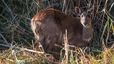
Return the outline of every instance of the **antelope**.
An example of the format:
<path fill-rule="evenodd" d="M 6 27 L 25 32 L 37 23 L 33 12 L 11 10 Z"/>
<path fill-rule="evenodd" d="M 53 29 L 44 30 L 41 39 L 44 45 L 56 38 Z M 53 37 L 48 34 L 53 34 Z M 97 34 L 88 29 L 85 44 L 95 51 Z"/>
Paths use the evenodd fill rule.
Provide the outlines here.
<path fill-rule="evenodd" d="M 59 11 L 52 8 L 46 8 L 48 9 L 44 9 L 40 11 L 32 18 L 31 23 L 31 27 L 36 39 L 39 41 L 42 46 L 44 50 L 44 52 L 52 54 L 51 52 L 53 48 L 57 46 L 54 45 L 57 44 L 62 45 L 64 43 L 63 38 L 64 33 L 65 35 L 65 30 L 67 30 L 67 34 L 68 40 L 69 45 L 72 45 L 78 47 L 83 47 L 87 46 L 87 45 L 91 39 L 92 37 L 92 27 L 91 23 L 92 21 L 90 17 L 88 17 L 89 12 L 88 14 L 88 12 L 91 10 L 87 11 L 89 10 L 82 12 L 81 11 L 80 17 L 72 17 L 65 14 Z M 78 9 L 77 9 L 78 12 L 82 10 Z"/>

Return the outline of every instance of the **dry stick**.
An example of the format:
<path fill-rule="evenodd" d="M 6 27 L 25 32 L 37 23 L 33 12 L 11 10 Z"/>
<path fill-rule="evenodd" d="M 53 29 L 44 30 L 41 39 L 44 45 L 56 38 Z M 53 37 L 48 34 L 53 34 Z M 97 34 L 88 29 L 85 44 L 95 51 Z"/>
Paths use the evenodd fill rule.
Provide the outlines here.
<path fill-rule="evenodd" d="M 64 0 L 62 10 L 62 13 L 65 9 L 66 0 Z"/>
<path fill-rule="evenodd" d="M 31 52 L 40 54 L 44 54 L 44 52 L 35 51 L 30 49 L 17 47 L 16 46 L 12 46 L 4 44 L 0 44 L 0 46 L 2 46 L 14 49 L 23 51 L 27 52 Z"/>
<path fill-rule="evenodd" d="M 15 50 L 12 50 L 12 55 L 15 61 L 18 61 Z"/>
<path fill-rule="evenodd" d="M 18 47 L 19 50 L 26 52 L 30 52 L 40 54 L 44 54 L 44 52 L 41 52 L 32 50 L 25 48 L 20 48 Z M 16 61 L 19 61 L 17 58 L 15 50 L 12 50 L 12 55 Z"/>
<path fill-rule="evenodd" d="M 63 4 L 62 13 L 63 11 L 66 15 L 67 14 L 68 8 L 68 3 L 67 5 L 68 0 L 64 0 Z"/>
<path fill-rule="evenodd" d="M 43 52 L 41 52 L 32 50 L 25 48 L 20 48 L 20 50 L 25 51 L 36 53 L 40 54 L 38 53 L 43 54 L 45 53 Z"/>
<path fill-rule="evenodd" d="M 67 36 L 67 30 L 65 30 L 64 40 L 65 44 L 65 54 L 66 64 L 68 63 L 68 49 L 69 49 Z"/>

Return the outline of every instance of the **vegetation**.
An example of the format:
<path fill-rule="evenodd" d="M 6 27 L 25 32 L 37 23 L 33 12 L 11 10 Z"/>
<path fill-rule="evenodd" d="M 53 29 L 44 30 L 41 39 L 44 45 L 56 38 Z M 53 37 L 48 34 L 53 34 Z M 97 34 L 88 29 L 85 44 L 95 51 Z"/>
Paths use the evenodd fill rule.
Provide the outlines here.
<path fill-rule="evenodd" d="M 67 0 L 69 1 L 65 0 L 1 0 L 0 3 L 0 64 L 114 64 L 114 1 L 112 0 Z M 36 51 L 38 50 L 34 48 L 34 43 L 35 41 L 33 33 L 31 29 L 30 22 L 31 19 L 39 10 L 51 7 L 59 10 L 69 15 L 75 16 L 74 12 L 73 11 L 76 6 L 81 8 L 94 6 L 94 12 L 91 16 L 93 21 L 92 23 L 93 29 L 94 35 L 93 33 L 93 38 L 87 48 L 76 48 L 73 50 L 69 48 L 67 49 L 65 49 L 65 51 L 69 51 L 65 53 L 64 57 L 59 60 L 59 61 L 54 59 L 51 55 L 43 53 L 43 49 L 42 51 L 39 47 L 40 51 Z M 67 45 L 68 44 L 64 45 L 67 46 Z M 8 50 L 3 50 L 6 49 Z"/>

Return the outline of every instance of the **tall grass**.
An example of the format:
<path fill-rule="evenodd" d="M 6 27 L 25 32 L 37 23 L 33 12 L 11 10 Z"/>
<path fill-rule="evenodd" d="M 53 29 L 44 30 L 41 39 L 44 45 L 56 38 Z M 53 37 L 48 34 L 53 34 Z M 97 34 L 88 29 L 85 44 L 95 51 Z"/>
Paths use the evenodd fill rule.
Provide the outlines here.
<path fill-rule="evenodd" d="M 64 63 L 69 64 L 114 64 L 114 1 L 112 0 L 49 0 L 51 1 L 47 0 L 1 0 L 0 3 L 0 50 L 0 64 L 32 64 L 66 64 Z M 59 60 L 59 61 L 53 58 L 50 54 L 46 54 L 41 50 L 42 51 L 37 51 L 34 47 L 34 41 L 35 43 L 33 32 L 32 34 L 30 23 L 31 18 L 40 10 L 42 9 L 49 8 L 49 7 L 57 9 L 68 15 L 75 16 L 74 9 L 76 6 L 81 8 L 94 6 L 94 11 L 92 15 L 91 15 L 93 22 L 92 20 L 93 32 L 93 38 L 87 48 L 74 48 L 74 50 L 70 49 L 70 47 L 66 44 L 65 48 L 64 49 L 66 52 L 64 57 Z M 4 50 L 2 49 L 7 49 L 5 48 L 9 48 L 8 50 Z M 66 41 L 65 41 L 66 43 L 69 41 Z M 67 38 L 65 39 L 67 40 Z M 27 48 L 29 49 L 26 49 Z"/>

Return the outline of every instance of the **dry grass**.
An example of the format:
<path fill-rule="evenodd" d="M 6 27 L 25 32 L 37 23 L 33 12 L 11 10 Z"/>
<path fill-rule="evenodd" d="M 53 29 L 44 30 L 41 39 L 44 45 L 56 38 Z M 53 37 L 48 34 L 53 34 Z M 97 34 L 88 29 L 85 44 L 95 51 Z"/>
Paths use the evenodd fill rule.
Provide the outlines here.
<path fill-rule="evenodd" d="M 0 50 L 0 64 L 42 64 L 84 64 L 114 64 L 114 1 L 112 0 L 67 0 L 49 0 L 51 1 L 45 0 L 1 0 L 0 3 Z M 65 53 L 64 57 L 59 60 L 60 61 L 55 60 L 52 56 L 48 54 L 44 54 L 42 50 L 37 51 L 34 47 L 34 36 L 31 30 L 30 23 L 31 18 L 36 14 L 39 10 L 47 8 L 52 7 L 56 9 L 60 10 L 66 14 L 70 15 L 75 16 L 74 12 L 74 8 L 75 6 L 80 7 L 86 7 L 93 6 L 94 4 L 94 12 L 91 16 L 93 21 L 92 24 L 94 32 L 93 36 L 94 36 L 91 42 L 88 47 L 84 48 L 76 48 L 68 45 L 67 36 L 65 39 L 66 44 L 64 49 L 66 53 Z M 10 46 L 10 49 L 6 50 L 2 50 L 9 48 Z M 72 47 L 74 48 L 74 50 L 70 49 Z"/>

